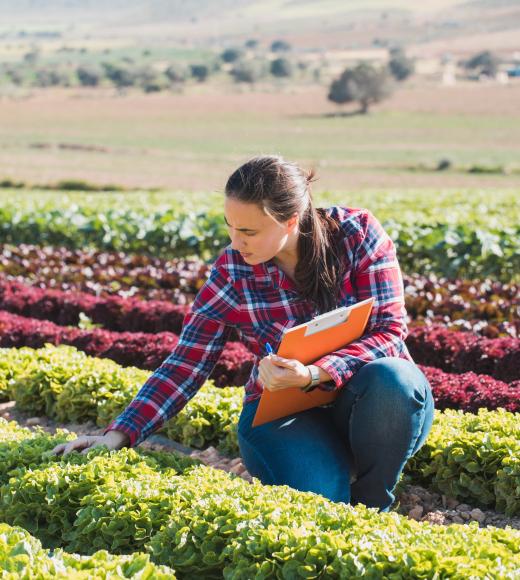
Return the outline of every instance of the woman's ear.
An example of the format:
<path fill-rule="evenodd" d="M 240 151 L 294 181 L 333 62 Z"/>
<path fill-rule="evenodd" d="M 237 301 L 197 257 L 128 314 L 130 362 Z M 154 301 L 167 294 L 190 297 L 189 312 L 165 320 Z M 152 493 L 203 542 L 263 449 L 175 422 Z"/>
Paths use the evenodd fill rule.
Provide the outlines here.
<path fill-rule="evenodd" d="M 298 226 L 299 220 L 298 214 L 295 212 L 291 218 L 290 217 L 287 223 L 288 228 L 292 231 L 294 228 Z"/>

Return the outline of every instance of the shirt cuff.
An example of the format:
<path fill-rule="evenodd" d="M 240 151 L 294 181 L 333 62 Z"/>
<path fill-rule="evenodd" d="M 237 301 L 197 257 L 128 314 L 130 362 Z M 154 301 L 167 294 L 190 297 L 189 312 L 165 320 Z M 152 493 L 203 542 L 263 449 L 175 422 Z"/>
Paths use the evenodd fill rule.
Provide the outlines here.
<path fill-rule="evenodd" d="M 318 388 L 325 391 L 338 390 L 345 384 L 345 376 L 349 370 L 347 362 L 344 358 L 334 355 L 327 355 L 312 363 L 313 364 L 321 368 L 329 374 L 332 380 L 325 383 L 321 383 Z M 331 381 L 333 381 L 332 388 L 331 385 Z"/>

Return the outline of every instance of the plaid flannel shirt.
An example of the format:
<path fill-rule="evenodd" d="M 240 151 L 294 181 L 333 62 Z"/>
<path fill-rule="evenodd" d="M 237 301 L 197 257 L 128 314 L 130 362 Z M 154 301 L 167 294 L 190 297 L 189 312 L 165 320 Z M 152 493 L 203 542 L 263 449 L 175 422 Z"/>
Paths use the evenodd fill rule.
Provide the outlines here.
<path fill-rule="evenodd" d="M 228 245 L 214 262 L 207 280 L 201 288 L 184 319 L 178 343 L 172 352 L 147 380 L 125 410 L 103 432 L 116 429 L 129 435 L 130 446 L 136 446 L 179 412 L 198 391 L 212 371 L 234 327 L 244 344 L 255 356 L 254 366 L 245 387 L 243 404 L 261 397 L 262 387 L 258 380 L 258 363 L 267 353 L 265 345 L 268 341 L 276 352 L 284 329 L 309 321 L 317 312 L 313 305 L 298 294 L 293 281 L 271 260 L 255 265 L 248 265 L 238 252 Z M 326 211 L 338 220 L 344 233 L 344 255 L 347 267 L 342 283 L 339 306 L 348 306 L 373 296 L 375 301 L 364 335 L 345 347 L 324 356 L 313 363 L 326 371 L 333 379 L 316 387 L 326 390 L 341 389 L 363 365 L 381 357 L 398 357 L 413 360 L 404 342 L 408 332 L 402 278 L 393 242 L 374 215 L 366 209 L 332 206 Z"/>

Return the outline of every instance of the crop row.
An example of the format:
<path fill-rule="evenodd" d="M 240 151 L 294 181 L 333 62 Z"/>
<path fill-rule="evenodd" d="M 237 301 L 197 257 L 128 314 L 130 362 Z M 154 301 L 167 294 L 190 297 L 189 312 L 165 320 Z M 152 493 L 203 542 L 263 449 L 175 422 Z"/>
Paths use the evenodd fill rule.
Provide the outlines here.
<path fill-rule="evenodd" d="M 411 329 L 406 339 L 406 343 L 413 358 L 418 363 L 435 367 L 448 372 L 459 373 L 471 371 L 480 374 L 488 375 L 505 382 L 510 382 L 520 379 L 520 338 L 484 338 L 470 332 L 459 332 L 450 330 L 441 325 L 431 326 L 416 326 Z"/>
<path fill-rule="evenodd" d="M 520 380 L 507 383 L 497 380 L 487 375 L 468 372 L 458 374 L 445 372 L 435 367 L 418 365 L 427 378 L 432 388 L 436 409 L 442 410 L 450 408 L 475 413 L 482 407 L 490 410 L 501 408 L 511 412 L 520 413 Z"/>
<path fill-rule="evenodd" d="M 39 538 L 45 548 L 56 547 L 89 554 L 103 548 L 118 555 L 138 551 L 149 554 L 154 563 L 172 567 L 179 578 L 193 577 L 238 579 L 261 578 L 337 578 L 369 576 L 373 578 L 404 577 L 506 577 L 517 572 L 520 562 L 520 532 L 511 529 L 479 528 L 476 522 L 466 525 L 441 526 L 415 521 L 394 513 L 379 513 L 375 508 L 330 501 L 317 494 L 299 491 L 286 486 L 264 486 L 256 479 L 249 483 L 238 477 L 206 466 L 172 467 L 163 464 L 160 458 L 144 457 L 131 448 L 110 452 L 104 448 L 94 448 L 85 455 L 73 453 L 64 458 L 51 457 L 48 450 L 69 437 L 61 433 L 51 436 L 40 431 L 31 432 L 0 420 L 0 465 L 13 466 L 10 470 L 3 468 L 0 515 L 6 523 L 21 526 Z"/>
<path fill-rule="evenodd" d="M 494 188 L 492 198 L 486 188 L 449 188 L 414 189 L 410 188 L 361 190 L 351 190 L 338 192 L 316 191 L 312 196 L 319 207 L 338 205 L 360 208 L 369 202 L 371 210 L 382 221 L 398 218 L 409 223 L 444 221 L 451 224 L 464 223 L 497 227 L 518 224 L 520 220 L 520 205 L 517 188 Z M 115 191 L 92 193 L 83 189 L 78 191 L 80 183 L 76 183 L 76 188 L 53 190 L 22 189 L 0 190 L 0 205 L 13 205 L 13 199 L 16 195 L 16 209 L 24 213 L 42 213 L 56 208 L 65 209 L 79 207 L 82 213 L 95 211 L 103 214 L 112 209 L 128 208 L 145 216 L 153 212 L 160 213 L 172 217 L 182 212 L 193 212 L 201 209 L 222 212 L 223 193 L 214 191 L 189 192 L 188 196 L 185 191 L 150 191 L 144 190 L 119 192 Z"/>
<path fill-rule="evenodd" d="M 12 279 L 42 287 L 86 292 L 97 295 L 137 296 L 147 300 L 163 300 L 178 304 L 182 304 L 194 295 L 207 278 L 209 267 L 201 258 L 188 259 L 178 258 L 165 259 L 147 254 L 102 251 L 95 249 L 71 248 L 22 244 L 16 246 L 9 244 L 0 244 L 0 271 L 6 279 Z"/>
<path fill-rule="evenodd" d="M 475 412 L 480 408 L 494 409 L 503 408 L 511 412 L 520 412 L 520 380 L 506 383 L 484 374 L 478 374 L 473 372 L 455 373 L 448 373 L 434 367 L 418 364 L 427 378 L 432 388 L 436 408 L 440 410 L 449 408 L 458 409 L 468 412 Z M 209 378 L 217 387 L 224 388 L 230 386 L 241 386 L 245 381 L 232 381 L 233 376 L 242 380 L 250 371 L 251 359 L 233 366 L 229 357 L 222 357 Z M 31 348 L 21 348 L 17 350 L 11 348 L 2 350 L 6 358 L 1 368 L 11 368 L 10 372 L 14 372 L 13 366 L 19 357 L 16 353 L 28 352 L 31 357 L 34 352 Z M 0 400 L 6 397 L 6 385 L 0 378 Z M 39 407 L 35 405 L 26 410 L 35 413 L 45 410 L 43 406 Z M 76 352 L 74 348 L 67 350 L 66 346 L 62 345 L 63 352 Z M 148 375 L 145 371 L 141 376 L 143 383 Z M 80 358 L 83 362 L 84 354 L 83 350 L 79 350 Z M 228 342 L 231 351 L 234 345 Z M 8 359 L 14 357 L 12 364 Z M 39 352 L 45 352 L 44 348 Z M 222 368 L 217 367 L 220 363 Z"/>
<path fill-rule="evenodd" d="M 165 259 L 143 254 L 89 250 L 22 244 L 18 246 L 3 244 L 0 248 L 0 271 L 6 280 L 16 280 L 39 287 L 69 291 L 81 291 L 96 295 L 137 296 L 146 300 L 162 300 L 177 304 L 189 303 L 207 278 L 210 266 L 198 258 L 189 259 Z M 408 308 L 413 319 L 421 316 L 430 317 L 427 310 L 432 309 L 435 316 L 447 316 L 451 319 L 466 318 L 477 318 L 497 325 L 504 322 L 512 323 L 518 319 L 520 286 L 514 284 L 502 283 L 490 278 L 481 280 L 451 279 L 434 275 L 411 274 L 403 276 Z"/>
<path fill-rule="evenodd" d="M 12 349 L 0 349 L 0 400 L 15 400 L 19 410 L 34 415 L 44 415 L 62 422 L 86 422 L 90 420 L 104 427 L 126 408 L 150 375 L 149 372 L 133 367 L 122 367 L 112 361 L 88 356 L 72 347 L 48 345 L 41 349 L 35 350 L 30 348 Z M 159 431 L 179 442 L 199 448 L 214 444 L 222 451 L 231 455 L 238 455 L 238 446 L 234 426 L 241 408 L 243 391 L 231 386 L 219 388 L 209 379 L 203 386 L 199 395 L 172 421 L 167 422 Z M 196 411 L 201 403 L 204 411 Z"/>
<path fill-rule="evenodd" d="M 165 331 L 180 332 L 183 320 L 195 295 L 178 292 L 178 302 L 153 300 L 145 301 L 138 297 L 96 296 L 88 292 L 66 291 L 33 286 L 23 282 L 9 279 L 0 273 L 0 309 L 25 316 L 48 320 L 61 325 L 78 325 L 82 313 L 107 330 L 139 332 L 158 332 Z M 489 337 L 497 337 L 502 334 L 517 337 L 520 333 L 520 286 L 495 284 L 490 281 L 458 283 L 445 281 L 444 285 L 435 282 L 435 276 L 425 277 L 414 276 L 404 278 L 406 310 L 413 324 L 442 323 L 448 328 L 475 331 Z M 193 286 L 200 288 L 207 279 L 206 272 L 198 278 L 192 277 Z M 199 272 L 204 269 L 199 262 Z"/>
<path fill-rule="evenodd" d="M 484 507 L 491 506 L 511 514 L 520 512 L 520 498 L 515 490 L 520 483 L 520 425 L 517 414 L 498 409 L 492 411 L 480 408 L 477 415 L 457 410 L 435 411 L 434 425 L 426 443 L 409 462 L 406 469 L 418 483 L 425 483 L 444 493 L 449 493 L 462 501 L 470 500 Z M 136 368 L 122 368 L 110 361 L 90 358 L 70 347 L 49 347 L 36 352 L 29 349 L 3 351 L 0 369 L 0 386 L 9 398 L 16 400 L 18 409 L 35 414 L 46 414 L 54 420 L 79 422 L 94 421 L 101 426 L 105 426 L 127 407 L 150 374 Z M 236 456 L 239 452 L 236 431 L 242 403 L 243 392 L 235 388 L 218 389 L 209 380 L 179 414 L 161 426 L 160 430 L 173 439 L 190 446 L 199 447 L 214 445 L 227 454 Z M 519 386 L 512 388 L 512 397 L 518 400 Z"/>
<path fill-rule="evenodd" d="M 156 300 L 144 301 L 138 298 L 124 298 L 117 296 L 94 296 L 88 293 L 72 292 L 39 288 L 13 281 L 6 281 L 0 274 L 0 309 L 23 316 L 52 321 L 59 325 L 68 325 L 77 326 L 80 321 L 80 313 L 85 314 L 95 324 L 101 324 L 105 330 L 154 333 L 166 331 L 180 333 L 184 318 L 190 308 L 189 304 L 182 305 Z"/>
<path fill-rule="evenodd" d="M 105 550 L 99 550 L 91 556 L 85 556 L 66 552 L 61 549 L 55 550 L 51 557 L 43 548 L 40 541 L 18 525 L 14 527 L 4 523 L 0 523 L 0 577 L 4 580 L 16 580 L 32 578 L 51 578 L 65 580 L 72 578 L 76 580 L 99 578 L 134 578 L 138 580 L 175 580 L 176 576 L 172 568 L 165 566 L 159 566 L 150 561 L 150 555 L 142 552 L 126 555 L 113 555 Z"/>
<path fill-rule="evenodd" d="M 451 329 L 469 330 L 490 338 L 505 336 L 520 337 L 520 285 L 503 283 L 490 279 L 478 280 L 456 279 L 447 279 L 431 274 L 427 276 L 416 274 L 403 277 L 407 315 L 413 321 L 425 321 L 441 323 Z"/>
<path fill-rule="evenodd" d="M 222 212 L 213 210 L 207 212 L 155 211 L 147 213 L 130 209 L 113 208 L 103 211 L 96 208 L 73 206 L 60 209 L 48 208 L 36 211 L 8 204 L 0 208 L 0 242 L 9 244 L 34 243 L 74 248 L 89 247 L 107 250 L 144 253 L 165 257 L 181 257 L 198 256 L 206 260 L 213 259 L 230 241 Z M 452 224 L 428 220 L 409 223 L 390 219 L 382 223 L 395 243 L 403 272 L 433 272 L 451 277 L 480 278 L 488 276 L 507 282 L 520 280 L 520 227 L 476 227 L 468 223 Z"/>
<path fill-rule="evenodd" d="M 152 370 L 158 367 L 170 354 L 178 343 L 179 336 L 171 332 L 161 332 L 153 334 L 108 331 L 100 329 L 82 329 L 57 325 L 51 322 L 28 318 L 0 311 L 0 347 L 18 347 L 27 346 L 35 348 L 42 347 L 45 343 L 72 345 L 92 356 L 111 359 L 124 366 L 136 366 L 140 368 Z M 231 341 L 227 343 L 209 377 L 219 386 L 246 384 L 253 366 L 254 356 L 241 342 Z"/>
<path fill-rule="evenodd" d="M 146 369 L 155 369 L 171 353 L 178 341 L 178 335 L 171 332 L 161 332 L 154 334 L 109 331 L 97 328 L 89 329 L 62 326 L 49 322 L 0 311 L 0 347 L 19 347 L 23 346 L 40 347 L 47 343 L 73 345 L 93 356 L 112 359 L 125 366 L 131 365 Z M 451 331 L 439 325 L 411 327 L 406 342 L 415 361 L 420 364 L 437 367 L 447 372 L 461 373 L 471 371 L 481 374 L 486 374 L 504 382 L 510 382 L 520 379 L 520 366 L 518 362 L 520 350 L 520 338 L 500 338 L 492 339 L 481 337 L 471 332 Z M 210 377 L 220 386 L 232 384 L 240 385 L 246 382 L 251 371 L 255 355 L 240 342 L 238 332 L 234 328 Z"/>

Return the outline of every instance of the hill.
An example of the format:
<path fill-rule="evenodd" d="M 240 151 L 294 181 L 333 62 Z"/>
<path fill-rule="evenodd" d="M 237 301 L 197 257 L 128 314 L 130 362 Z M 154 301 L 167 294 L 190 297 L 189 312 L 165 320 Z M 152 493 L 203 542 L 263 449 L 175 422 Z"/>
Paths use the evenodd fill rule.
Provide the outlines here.
<path fill-rule="evenodd" d="M 81 37 L 121 38 L 144 39 L 156 42 L 178 42 L 183 44 L 206 45 L 239 43 L 249 38 L 257 38 L 261 43 L 282 36 L 297 48 L 363 48 L 380 44 L 397 43 L 416 47 L 419 53 L 437 55 L 454 47 L 464 53 L 488 47 L 497 50 L 518 50 L 520 33 L 520 3 L 516 0 L 480 0 L 476 1 L 440 0 L 418 3 L 413 0 L 298 0 L 108 0 L 23 0 L 13 3 L 9 0 L 0 0 L 0 33 L 12 35 L 13 29 L 30 36 L 46 30 L 55 30 L 65 40 Z"/>

